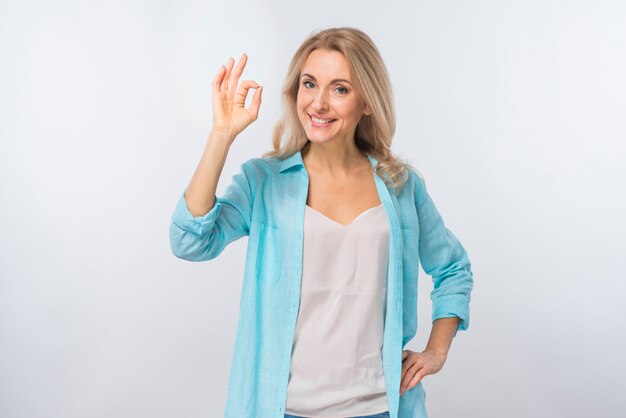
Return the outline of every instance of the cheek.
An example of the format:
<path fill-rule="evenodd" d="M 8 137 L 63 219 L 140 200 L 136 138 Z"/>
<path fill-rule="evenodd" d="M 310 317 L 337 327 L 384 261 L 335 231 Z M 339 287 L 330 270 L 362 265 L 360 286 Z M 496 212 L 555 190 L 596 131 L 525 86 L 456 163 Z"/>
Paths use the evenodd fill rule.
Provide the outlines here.
<path fill-rule="evenodd" d="M 300 100 L 296 100 L 296 111 L 298 119 L 303 126 L 306 125 L 308 117 L 307 117 L 304 103 Z"/>
<path fill-rule="evenodd" d="M 306 95 L 304 94 L 298 93 L 296 100 L 296 107 L 298 110 L 302 110 L 305 107 L 306 99 L 305 100 Z"/>
<path fill-rule="evenodd" d="M 304 111 L 305 107 L 304 104 L 301 100 L 297 100 L 296 103 L 296 108 L 299 118 L 303 119 L 302 118 L 302 115 L 305 110 Z"/>
<path fill-rule="evenodd" d="M 345 119 L 350 120 L 358 120 L 360 117 L 359 107 L 354 103 L 342 103 L 342 105 L 337 108 L 338 113 Z"/>

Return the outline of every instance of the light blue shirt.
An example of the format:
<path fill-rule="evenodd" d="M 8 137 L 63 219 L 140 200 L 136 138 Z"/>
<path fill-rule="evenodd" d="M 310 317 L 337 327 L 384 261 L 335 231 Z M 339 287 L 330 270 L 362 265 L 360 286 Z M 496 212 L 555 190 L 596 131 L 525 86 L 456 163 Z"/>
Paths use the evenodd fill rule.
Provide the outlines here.
<path fill-rule="evenodd" d="M 300 151 L 283 160 L 276 158 L 254 158 L 243 163 L 221 197 L 215 196 L 215 206 L 203 216 L 193 217 L 188 210 L 183 192 L 172 215 L 169 234 L 172 253 L 183 260 L 204 261 L 216 258 L 230 243 L 248 234 L 248 241 L 238 324 L 229 382 L 224 418 L 284 418 L 293 339 L 299 307 L 303 252 L 304 217 L 309 181 Z M 455 235 L 448 229 L 427 192 L 424 181 L 414 170 L 409 170 L 410 176 L 398 195 L 374 172 L 376 188 L 390 224 L 390 239 L 387 278 L 387 299 L 382 352 L 387 400 L 391 418 L 426 418 L 425 393 L 422 382 L 400 396 L 403 348 L 417 333 L 417 283 L 419 262 L 433 280 L 432 301 L 432 320 L 447 317 L 461 318 L 457 331 L 468 329 L 470 296 L 473 285 L 473 275 L 467 253 Z M 378 164 L 377 159 L 368 154 L 373 169 Z"/>

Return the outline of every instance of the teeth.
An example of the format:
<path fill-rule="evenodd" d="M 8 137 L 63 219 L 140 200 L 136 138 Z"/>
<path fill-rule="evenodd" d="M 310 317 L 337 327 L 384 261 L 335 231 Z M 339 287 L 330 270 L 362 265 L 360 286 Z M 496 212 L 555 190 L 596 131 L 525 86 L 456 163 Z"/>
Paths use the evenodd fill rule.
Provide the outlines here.
<path fill-rule="evenodd" d="M 334 119 L 319 119 L 312 116 L 311 115 L 312 120 L 317 123 L 324 124 L 329 122 L 333 120 Z"/>

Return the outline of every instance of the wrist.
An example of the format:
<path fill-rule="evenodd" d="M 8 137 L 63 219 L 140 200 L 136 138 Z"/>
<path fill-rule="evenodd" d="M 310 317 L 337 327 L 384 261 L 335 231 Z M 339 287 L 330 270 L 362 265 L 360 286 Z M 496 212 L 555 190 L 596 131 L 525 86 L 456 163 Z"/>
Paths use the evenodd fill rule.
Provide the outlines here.
<path fill-rule="evenodd" d="M 422 353 L 430 353 L 435 355 L 445 360 L 446 359 L 448 354 L 448 350 L 438 347 L 430 347 L 428 345 Z"/>
<path fill-rule="evenodd" d="M 236 136 L 229 133 L 230 132 L 223 131 L 216 129 L 212 129 L 209 135 L 208 141 L 212 143 L 218 143 L 230 146 L 234 140 Z"/>

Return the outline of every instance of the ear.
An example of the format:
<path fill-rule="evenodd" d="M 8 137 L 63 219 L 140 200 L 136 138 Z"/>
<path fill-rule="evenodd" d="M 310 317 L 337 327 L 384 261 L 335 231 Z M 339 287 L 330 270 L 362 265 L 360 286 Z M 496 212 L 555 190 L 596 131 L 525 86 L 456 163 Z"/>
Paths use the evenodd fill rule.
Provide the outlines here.
<path fill-rule="evenodd" d="M 369 115 L 367 116 L 371 115 L 371 110 L 369 106 L 367 105 L 366 104 L 363 114 L 365 115 Z"/>

